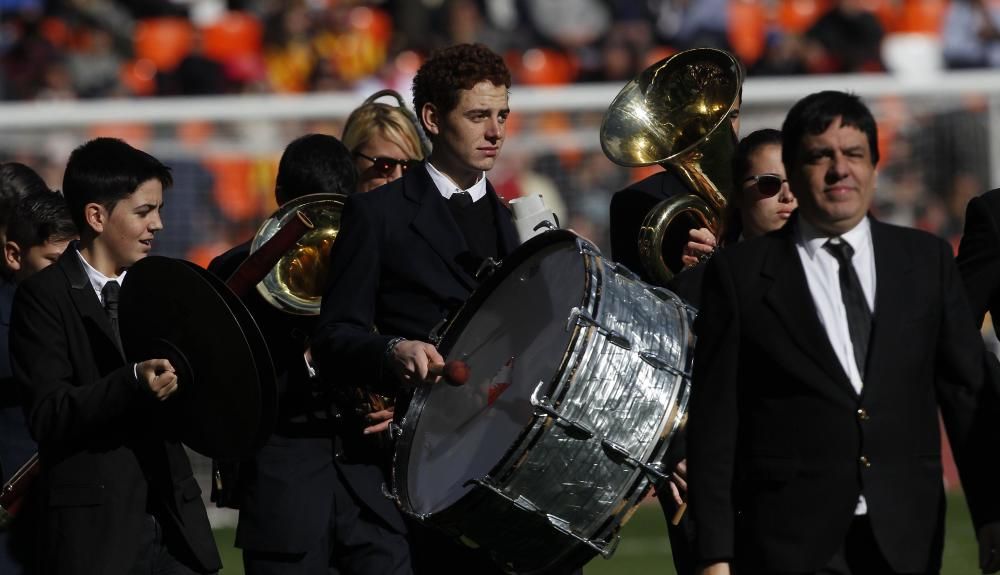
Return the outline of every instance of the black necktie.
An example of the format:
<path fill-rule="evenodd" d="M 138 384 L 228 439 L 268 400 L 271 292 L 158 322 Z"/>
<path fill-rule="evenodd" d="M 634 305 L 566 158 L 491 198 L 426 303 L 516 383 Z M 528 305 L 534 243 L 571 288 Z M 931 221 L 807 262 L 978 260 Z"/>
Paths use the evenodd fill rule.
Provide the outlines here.
<path fill-rule="evenodd" d="M 871 314 L 866 298 L 856 271 L 852 263 L 853 249 L 848 243 L 837 237 L 829 240 L 824 246 L 839 262 L 839 281 L 843 303 L 845 307 L 849 330 L 857 366 L 863 380 L 865 373 L 866 361 L 872 321 Z"/>
<path fill-rule="evenodd" d="M 449 202 L 460 208 L 465 208 L 471 205 L 473 201 L 469 192 L 464 191 L 453 193 L 449 198 Z"/>
<path fill-rule="evenodd" d="M 104 285 L 101 292 L 104 304 L 104 309 L 107 314 L 110 321 L 118 348 L 123 350 L 119 332 L 118 319 L 118 313 L 119 293 L 120 287 L 117 281 L 111 280 Z"/>

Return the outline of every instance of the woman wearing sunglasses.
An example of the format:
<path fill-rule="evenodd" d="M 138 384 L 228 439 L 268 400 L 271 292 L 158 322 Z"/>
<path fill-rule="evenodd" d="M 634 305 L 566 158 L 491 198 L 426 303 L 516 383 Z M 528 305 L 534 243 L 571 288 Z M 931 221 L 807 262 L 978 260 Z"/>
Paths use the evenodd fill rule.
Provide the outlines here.
<path fill-rule="evenodd" d="M 352 153 L 359 176 L 357 192 L 366 192 L 399 178 L 408 169 L 420 164 L 426 153 L 413 119 L 409 115 L 399 94 L 391 90 L 383 90 L 368 98 L 363 105 L 352 112 L 345 124 L 342 141 Z M 391 96 L 399 102 L 398 106 L 375 102 L 379 97 Z"/>
<path fill-rule="evenodd" d="M 737 192 L 732 198 L 723 219 L 722 245 L 759 236 L 780 228 L 786 223 L 797 206 L 796 200 L 789 189 L 781 156 L 781 132 L 774 129 L 762 129 L 749 134 L 738 145 L 732 162 L 733 178 Z M 685 267 L 693 267 L 712 254 L 718 243 L 715 236 L 706 228 L 691 230 L 690 240 L 685 248 L 682 258 Z"/>
<path fill-rule="evenodd" d="M 790 191 L 781 157 L 782 141 L 781 131 L 773 129 L 763 129 L 751 133 L 739 142 L 732 160 L 732 175 L 736 190 L 723 216 L 721 235 L 723 245 L 757 237 L 784 226 L 798 205 Z M 667 287 L 691 305 L 699 308 L 702 279 L 705 267 L 698 265 L 713 253 L 718 243 L 715 236 L 706 228 L 690 230 L 690 238 L 683 251 L 682 260 L 686 269 L 674 277 Z M 669 531 L 678 574 L 686 575 L 695 572 L 690 550 L 695 537 L 694 526 L 690 518 L 684 518 L 677 527 Z M 671 521 L 686 495 L 686 459 L 677 465 L 669 490 L 663 489 L 657 492 L 667 520 Z M 679 444 L 671 448 L 683 452 L 683 445 Z"/>

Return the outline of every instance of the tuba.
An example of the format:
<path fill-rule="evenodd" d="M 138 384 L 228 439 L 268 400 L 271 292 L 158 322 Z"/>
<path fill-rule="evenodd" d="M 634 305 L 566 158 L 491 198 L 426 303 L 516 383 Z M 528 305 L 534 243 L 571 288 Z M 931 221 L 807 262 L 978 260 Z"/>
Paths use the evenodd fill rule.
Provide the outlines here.
<path fill-rule="evenodd" d="M 346 197 L 336 194 L 310 194 L 288 201 L 261 225 L 251 243 L 251 253 L 255 252 L 280 230 L 303 213 L 313 225 L 278 261 L 267 275 L 257 286 L 258 293 L 273 306 L 282 311 L 298 315 L 315 316 L 319 314 L 322 296 L 328 279 L 330 250 L 340 228 L 340 219 Z"/>
<path fill-rule="evenodd" d="M 646 272 L 660 285 L 666 284 L 674 275 L 665 262 L 663 245 L 668 229 L 679 215 L 686 214 L 718 235 L 723 211 L 733 188 L 730 163 L 737 141 L 729 120 L 730 113 L 738 107 L 743 76 L 739 62 L 729 52 L 708 48 L 696 48 L 680 52 L 652 65 L 627 84 L 615 98 L 604 115 L 600 133 L 601 145 L 606 156 L 617 164 L 628 167 L 638 167 L 658 164 L 679 176 L 693 193 L 677 196 L 661 201 L 645 217 L 639 232 L 639 259 Z"/>
<path fill-rule="evenodd" d="M 329 277 L 330 251 L 341 227 L 341 217 L 346 196 L 335 194 L 310 194 L 288 201 L 260 226 L 251 244 L 251 253 L 254 253 L 277 233 L 294 223 L 299 214 L 305 215 L 312 225 L 301 237 L 277 262 L 256 288 L 263 299 L 279 310 L 295 315 L 319 316 L 322 299 Z M 334 402 L 344 410 L 348 425 L 359 432 L 366 424 L 366 418 L 369 413 L 386 409 L 394 405 L 394 399 L 369 391 L 363 387 L 344 385 L 333 386 Z M 388 447 L 387 433 L 370 436 L 370 442 L 379 447 Z"/>

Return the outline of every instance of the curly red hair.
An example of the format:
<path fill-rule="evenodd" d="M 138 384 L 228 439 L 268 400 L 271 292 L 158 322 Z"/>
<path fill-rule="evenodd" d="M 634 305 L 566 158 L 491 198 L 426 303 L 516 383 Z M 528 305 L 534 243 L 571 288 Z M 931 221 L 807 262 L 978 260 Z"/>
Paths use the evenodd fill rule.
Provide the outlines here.
<path fill-rule="evenodd" d="M 459 90 L 469 90 L 482 81 L 488 81 L 497 86 L 511 87 L 511 74 L 502 58 L 487 47 L 481 44 L 458 44 L 434 52 L 418 71 L 413 81 L 414 108 L 419 118 L 424 104 L 431 103 L 440 113 L 447 114 L 458 104 Z"/>

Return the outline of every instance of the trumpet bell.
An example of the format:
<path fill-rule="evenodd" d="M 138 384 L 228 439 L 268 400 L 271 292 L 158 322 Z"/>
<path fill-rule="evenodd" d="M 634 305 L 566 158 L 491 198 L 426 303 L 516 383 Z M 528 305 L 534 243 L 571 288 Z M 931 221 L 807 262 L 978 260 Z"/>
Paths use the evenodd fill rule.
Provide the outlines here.
<path fill-rule="evenodd" d="M 330 250 L 339 232 L 345 196 L 334 194 L 313 194 L 300 197 L 285 203 L 267 220 L 262 224 L 251 244 L 251 252 L 256 251 L 301 210 L 314 226 L 281 258 L 264 279 L 257 286 L 257 290 L 264 299 L 280 310 L 299 315 L 318 315 L 328 278 Z"/>

